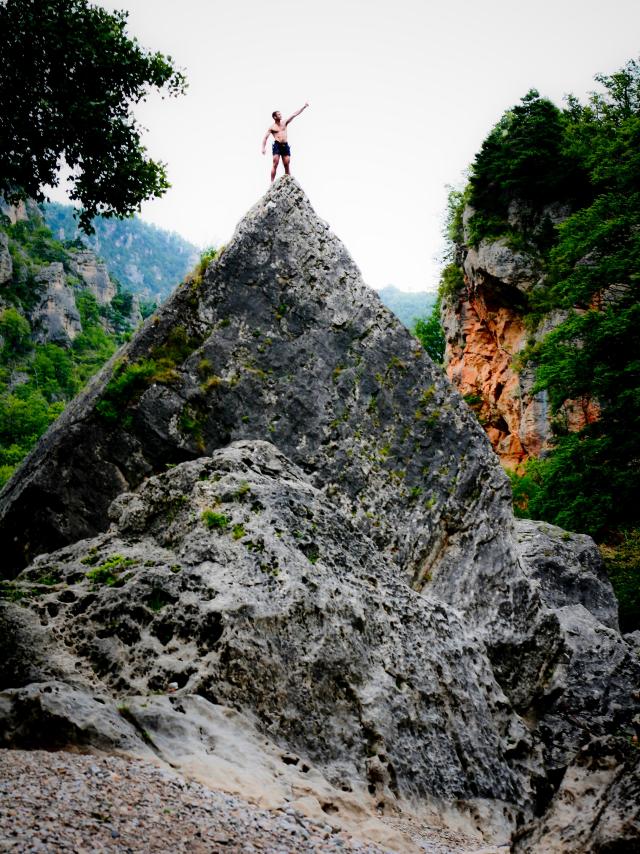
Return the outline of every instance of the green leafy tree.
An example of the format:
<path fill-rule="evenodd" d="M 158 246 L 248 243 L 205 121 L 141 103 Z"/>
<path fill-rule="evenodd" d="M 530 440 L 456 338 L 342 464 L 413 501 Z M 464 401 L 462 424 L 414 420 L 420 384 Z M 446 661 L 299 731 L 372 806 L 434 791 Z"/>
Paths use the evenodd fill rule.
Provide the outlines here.
<path fill-rule="evenodd" d="M 10 307 L 3 310 L 0 314 L 0 336 L 3 342 L 3 347 L 2 354 L 4 359 L 10 359 L 28 352 L 31 348 L 31 328 L 29 322 L 14 307 Z"/>
<path fill-rule="evenodd" d="M 125 216 L 137 210 L 143 200 L 162 195 L 169 186 L 164 165 L 148 158 L 140 138 L 140 129 L 131 112 L 132 106 L 143 99 L 151 87 L 176 95 L 186 90 L 185 78 L 164 54 L 147 52 L 125 32 L 127 12 L 109 12 L 84 0 L 8 0 L 0 5 L 0 104 L 0 192 L 13 201 L 28 195 L 42 201 L 45 185 L 57 186 L 61 158 L 71 170 L 71 198 L 81 203 L 80 226 L 90 233 L 93 216 Z"/>
<path fill-rule="evenodd" d="M 534 88 L 523 97 L 521 102 L 505 114 L 485 140 L 473 163 L 467 194 L 469 203 L 476 211 L 470 222 L 472 243 L 484 237 L 495 237 L 510 231 L 507 219 L 510 204 L 514 201 L 529 203 L 534 209 L 539 209 L 547 203 L 561 199 L 581 199 L 588 191 L 588 184 L 580 159 L 565 144 L 565 115 L 548 99 L 542 98 Z"/>
<path fill-rule="evenodd" d="M 442 364 L 445 352 L 445 340 L 440 318 L 440 311 L 441 301 L 440 297 L 435 304 L 429 316 L 425 319 L 419 319 L 415 324 L 413 331 L 432 360 L 438 364 Z"/>

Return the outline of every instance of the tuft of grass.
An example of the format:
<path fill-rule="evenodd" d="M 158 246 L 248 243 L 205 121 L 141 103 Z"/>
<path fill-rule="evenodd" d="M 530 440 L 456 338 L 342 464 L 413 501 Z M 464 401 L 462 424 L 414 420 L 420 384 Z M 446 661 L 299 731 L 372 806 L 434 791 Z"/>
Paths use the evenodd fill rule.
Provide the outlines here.
<path fill-rule="evenodd" d="M 203 435 L 203 426 L 200 419 L 201 417 L 188 403 L 180 413 L 179 424 L 181 431 L 190 435 L 193 439 L 198 449 L 202 451 L 205 447 Z"/>
<path fill-rule="evenodd" d="M 146 604 L 149 609 L 155 612 L 158 612 L 168 604 L 173 601 L 172 597 L 161 588 L 157 587 L 153 587 L 146 599 Z"/>
<path fill-rule="evenodd" d="M 16 584 L 11 582 L 1 581 L 0 584 L 0 599 L 5 601 L 17 603 L 26 598 L 30 597 L 30 592 L 20 587 Z"/>
<path fill-rule="evenodd" d="M 247 497 L 250 492 L 250 484 L 246 481 L 242 481 L 240 485 L 236 491 L 235 496 L 237 499 L 241 500 L 246 497 Z"/>
<path fill-rule="evenodd" d="M 239 523 L 234 525 L 232 529 L 232 535 L 234 540 L 238 540 L 243 538 L 246 534 L 246 532 L 243 524 Z"/>
<path fill-rule="evenodd" d="M 463 398 L 467 404 L 471 407 L 477 406 L 482 404 L 483 400 L 482 396 L 477 393 L 469 393 L 465 395 L 464 394 Z"/>
<path fill-rule="evenodd" d="M 216 258 L 218 254 L 218 250 L 214 247 L 209 247 L 202 252 L 198 263 L 194 272 L 194 278 L 199 284 L 202 280 L 204 274 L 209 266 Z"/>
<path fill-rule="evenodd" d="M 178 378 L 176 369 L 199 344 L 202 339 L 189 335 L 184 326 L 178 325 L 171 329 L 165 342 L 154 347 L 150 353 L 150 358 L 132 362 L 122 359 L 116 363 L 110 379 L 95 407 L 97 413 L 104 420 L 110 423 L 115 423 L 122 419 L 123 424 L 126 428 L 131 426 L 131 414 L 122 418 L 128 407 L 137 402 L 148 387 L 155 383 L 170 384 Z"/>
<path fill-rule="evenodd" d="M 207 393 L 221 385 L 224 382 L 222 378 L 216 375 L 211 375 L 205 380 L 201 383 L 200 388 L 204 393 Z"/>
<path fill-rule="evenodd" d="M 316 564 L 320 556 L 320 552 L 318 546 L 314 543 L 310 543 L 312 544 L 302 545 L 301 550 L 305 555 L 311 564 Z"/>
<path fill-rule="evenodd" d="M 125 579 L 121 578 L 121 574 L 124 569 L 132 566 L 137 565 L 138 561 L 131 558 L 126 558 L 121 555 L 115 554 L 106 561 L 86 573 L 86 578 L 95 585 L 120 586 L 124 584 Z"/>
<path fill-rule="evenodd" d="M 205 508 L 201 515 L 201 519 L 205 526 L 211 530 L 227 530 L 231 520 L 227 515 L 213 511 L 211 508 Z"/>
<path fill-rule="evenodd" d="M 96 547 L 92 547 L 89 551 L 87 555 L 79 561 L 84 565 L 93 566 L 98 562 L 99 558 L 98 551 Z"/>

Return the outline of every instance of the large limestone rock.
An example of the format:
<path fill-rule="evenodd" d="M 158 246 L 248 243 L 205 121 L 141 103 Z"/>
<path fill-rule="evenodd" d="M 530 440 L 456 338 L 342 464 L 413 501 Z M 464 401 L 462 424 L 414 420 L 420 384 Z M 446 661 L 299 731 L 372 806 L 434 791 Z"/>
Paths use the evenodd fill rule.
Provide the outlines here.
<path fill-rule="evenodd" d="M 316 215 L 294 179 L 282 179 L 244 219 L 221 257 L 210 266 L 201 282 L 187 282 L 59 419 L 3 492 L 0 526 L 9 575 L 35 555 L 106 529 L 110 501 L 168 465 L 203 455 L 240 438 L 265 439 L 275 444 L 367 532 L 413 586 L 420 590 L 434 575 L 462 577 L 472 562 L 489 587 L 505 587 L 504 577 L 519 572 L 512 541 L 508 482 L 472 414 L 411 336 L 366 286 L 344 247 Z M 514 604 L 480 596 L 470 605 L 480 619 L 508 621 Z"/>
<path fill-rule="evenodd" d="M 116 295 L 117 291 L 116 286 L 109 276 L 105 263 L 99 260 L 92 250 L 81 250 L 70 254 L 69 259 L 69 266 L 71 271 L 82 280 L 83 286 L 94 295 L 99 305 L 108 305 Z"/>
<path fill-rule="evenodd" d="M 40 343 L 53 342 L 67 346 L 82 331 L 81 320 L 75 301 L 73 291 L 68 285 L 62 263 L 54 262 L 39 271 L 34 281 L 38 292 L 39 301 L 32 312 L 32 323 L 35 333 L 35 339 Z"/>
<path fill-rule="evenodd" d="M 540 607 L 538 595 L 526 579 L 516 553 L 508 482 L 475 418 L 417 342 L 364 283 L 346 249 L 315 214 L 300 187 L 288 177 L 278 182 L 241 222 L 232 241 L 199 281 L 186 282 L 55 423 L 1 495 L 0 526 L 10 576 L 35 555 L 105 530 L 111 500 L 174 463 L 200 456 L 241 438 L 270 440 L 345 512 L 417 591 L 429 586 L 439 597 L 464 611 L 492 650 L 509 648 L 516 658 L 525 646 L 519 703 L 524 707 L 539 693 L 539 679 L 559 654 L 558 621 Z M 545 643 L 531 639 L 541 630 Z"/>
<path fill-rule="evenodd" d="M 216 715 L 200 704 L 233 710 L 300 768 L 317 766 L 325 786 L 369 799 L 369 807 L 434 798 L 472 802 L 480 824 L 531 822 L 552 803 L 564 776 L 593 739 L 633 733 L 640 668 L 635 648 L 617 630 L 615 603 L 589 541 L 537 523 L 514 526 L 507 479 L 473 415 L 415 341 L 370 292 L 343 246 L 316 216 L 295 180 L 278 181 L 240 224 L 232 241 L 203 277 L 186 282 L 63 414 L 3 491 L 0 532 L 6 562 L 4 592 L 0 716 L 6 743 L 32 738 L 53 715 L 70 740 L 127 747 L 131 732 L 116 728 L 111 713 L 119 702 L 139 739 L 145 732 L 167 761 L 181 765 L 168 736 L 179 714 L 203 720 L 198 751 L 216 755 Z M 65 709 L 79 707 L 64 692 L 83 692 L 82 712 L 65 724 Z M 175 707 L 144 698 L 175 689 Z M 21 730 L 22 709 L 31 723 Z"/>
<path fill-rule="evenodd" d="M 13 270 L 13 262 L 8 247 L 8 235 L 4 232 L 0 231 L 0 285 L 4 284 L 12 278 Z"/>
<path fill-rule="evenodd" d="M 304 753 L 338 789 L 350 790 L 366 784 L 377 798 L 415 798 L 429 794 L 450 799 L 491 798 L 527 807 L 533 799 L 532 788 L 542 772 L 529 730 L 511 709 L 492 673 L 483 648 L 453 608 L 411 590 L 363 532 L 270 443 L 242 441 L 147 480 L 138 492 L 123 494 L 112 504 L 110 532 L 39 558 L 20 577 L 18 590 L 36 594 L 29 605 L 45 626 L 52 658 L 73 657 L 69 672 L 118 695 L 151 694 L 172 685 L 257 718 L 263 731 L 287 750 Z M 38 674 L 40 679 L 63 677 L 62 666 L 56 672 Z M 13 683 L 34 679 L 32 660 L 27 678 Z"/>

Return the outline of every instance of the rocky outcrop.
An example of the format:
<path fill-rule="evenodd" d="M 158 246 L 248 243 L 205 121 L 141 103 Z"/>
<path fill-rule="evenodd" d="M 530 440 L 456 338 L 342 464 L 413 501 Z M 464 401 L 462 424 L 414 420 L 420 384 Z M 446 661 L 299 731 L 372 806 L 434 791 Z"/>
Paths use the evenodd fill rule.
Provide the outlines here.
<path fill-rule="evenodd" d="M 59 262 L 53 262 L 39 271 L 35 279 L 39 300 L 31 314 L 36 340 L 40 343 L 52 342 L 67 345 L 82 331 L 81 318 L 75 303 L 73 290 L 68 286 L 63 265 Z"/>
<path fill-rule="evenodd" d="M 209 769 L 219 749 L 214 724 L 226 708 L 233 710 L 295 770 L 286 782 L 295 798 L 306 775 L 318 771 L 313 795 L 328 813 L 355 798 L 361 810 L 406 809 L 408 804 L 456 803 L 493 835 L 526 823 L 530 833 L 591 739 L 633 733 L 640 667 L 634 648 L 618 633 L 615 603 L 590 541 L 545 525 L 513 523 L 507 479 L 472 413 L 415 341 L 366 287 L 345 249 L 318 218 L 294 179 L 284 178 L 246 215 L 226 249 L 203 276 L 186 282 L 64 413 L 2 493 L 1 537 L 6 560 L 2 632 L 0 730 L 6 742 L 42 746 L 59 729 L 67 741 L 131 750 L 130 736 L 176 767 Z M 185 760 L 172 732 L 188 732 L 196 756 Z M 112 719 L 119 704 L 131 729 L 120 732 Z M 82 692 L 83 702 L 65 699 L 65 692 Z"/>
<path fill-rule="evenodd" d="M 135 329 L 139 327 L 143 320 L 139 296 L 136 294 L 132 294 L 131 309 L 129 314 L 128 321 L 132 329 Z"/>
<path fill-rule="evenodd" d="M 14 568 L 36 554 L 106 529 L 111 500 L 172 463 L 198 457 L 241 438 L 260 438 L 272 442 L 357 520 L 415 587 L 423 588 L 436 561 L 443 567 L 454 542 L 457 555 L 487 555 L 480 562 L 496 574 L 514 563 L 509 552 L 509 487 L 472 414 L 414 340 L 365 284 L 345 249 L 316 216 L 294 181 L 281 182 L 247 215 L 221 257 L 210 266 L 201 284 L 186 283 L 61 417 L 3 494 L 1 531 L 10 549 L 15 530 L 24 532 L 13 549 Z M 475 523 L 461 507 L 474 505 Z"/>
<path fill-rule="evenodd" d="M 71 272 L 77 276 L 82 282 L 84 287 L 92 293 L 100 306 L 108 305 L 116 295 L 117 291 L 116 285 L 110 278 L 105 263 L 99 260 L 91 250 L 82 250 L 71 253 L 69 257 L 69 265 Z"/>
<path fill-rule="evenodd" d="M 57 579 L 32 602 L 46 628 L 52 659 L 72 655 L 71 673 L 95 682 L 96 675 L 113 693 L 147 695 L 176 683 L 181 689 L 256 717 L 269 737 L 311 760 L 337 788 L 349 791 L 365 782 L 379 799 L 436 795 L 448 798 L 492 798 L 525 805 L 531 798 L 531 765 L 520 766 L 509 757 L 515 749 L 531 754 L 531 735 L 510 709 L 481 648 L 455 611 L 411 590 L 363 532 L 270 443 L 242 441 L 146 481 L 137 493 L 121 495 L 112 506 L 110 532 L 37 560 L 20 578 L 37 584 Z"/>
<path fill-rule="evenodd" d="M 10 280 L 13 274 L 13 264 L 10 252 L 8 246 L 8 238 L 5 232 L 0 232 L 0 285 L 1 285 Z"/>
<path fill-rule="evenodd" d="M 478 247 L 461 246 L 461 264 L 464 275 L 464 288 L 446 297 L 442 304 L 442 318 L 446 341 L 445 359 L 447 375 L 475 411 L 503 465 L 513 469 L 531 457 L 537 457 L 548 448 L 552 433 L 552 419 L 546 392 L 534 392 L 535 378 L 533 369 L 518 364 L 518 357 L 527 345 L 535 345 L 566 318 L 566 313 L 558 311 L 550 312 L 533 329 L 527 324 L 528 296 L 542 281 L 541 269 L 534 255 L 512 249 L 506 238 L 480 242 Z M 559 416 L 570 430 L 578 430 L 599 417 L 597 402 L 587 399 L 566 402 Z M 510 219 L 516 223 L 519 212 L 515 211 Z M 554 214 L 556 222 L 562 218 L 561 212 Z M 467 222 L 471 212 L 468 208 L 465 218 Z"/>
<path fill-rule="evenodd" d="M 106 265 L 90 250 L 65 249 L 58 244 L 49 244 L 44 237 L 45 248 L 40 247 L 40 255 L 54 254 L 61 260 L 46 264 L 33 251 L 23 234 L 0 230 L 0 286 L 6 287 L 9 293 L 8 300 L 0 293 L 0 303 L 6 302 L 19 310 L 29 322 L 34 332 L 33 341 L 38 344 L 51 343 L 66 347 L 83 331 L 76 299 L 79 291 L 92 294 L 101 310 L 99 321 L 107 333 L 113 335 L 135 328 L 142 322 L 139 298 L 135 294 L 125 295 L 130 301 L 130 310 L 123 312 L 122 306 L 127 304 L 126 300 L 114 301 L 118 294 L 117 282 L 110 279 Z M 16 206 L 4 205 L 1 209 L 12 224 L 28 221 L 39 228 L 43 226 L 42 213 L 34 201 L 28 200 Z M 22 299 L 19 294 L 29 293 L 29 298 Z"/>
<path fill-rule="evenodd" d="M 30 200 L 26 201 L 20 201 L 15 205 L 7 202 L 0 193 L 0 214 L 6 217 L 11 224 L 27 220 L 30 214 L 30 205 L 36 205 Z"/>
<path fill-rule="evenodd" d="M 597 739 L 581 749 L 575 761 L 565 774 L 559 789 L 544 817 L 517 834 L 512 851 L 529 854 L 594 854 L 607 851 L 634 852 L 638 850 L 638 827 L 640 823 L 640 750 L 626 739 L 612 737 Z"/>

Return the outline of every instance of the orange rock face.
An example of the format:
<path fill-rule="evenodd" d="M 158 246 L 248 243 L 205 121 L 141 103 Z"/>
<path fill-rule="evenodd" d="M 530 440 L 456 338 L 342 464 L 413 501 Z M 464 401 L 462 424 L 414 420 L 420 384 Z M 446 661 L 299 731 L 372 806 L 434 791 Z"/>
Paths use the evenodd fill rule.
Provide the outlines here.
<path fill-rule="evenodd" d="M 492 283 L 485 278 L 465 275 L 466 291 L 454 301 L 444 302 L 443 321 L 447 342 L 445 360 L 447 375 L 476 413 L 504 467 L 514 469 L 531 457 L 537 457 L 548 447 L 552 435 L 550 410 L 546 392 L 532 393 L 535 378 L 533 370 L 527 367 L 516 370 L 516 357 L 523 349 L 532 333 L 524 325 L 521 291 L 513 287 L 503 287 L 504 283 Z M 592 400 L 566 402 L 560 415 L 570 430 L 578 430 L 599 417 L 598 405 Z M 552 316 L 534 336 L 538 339 L 561 321 L 565 315 Z"/>

